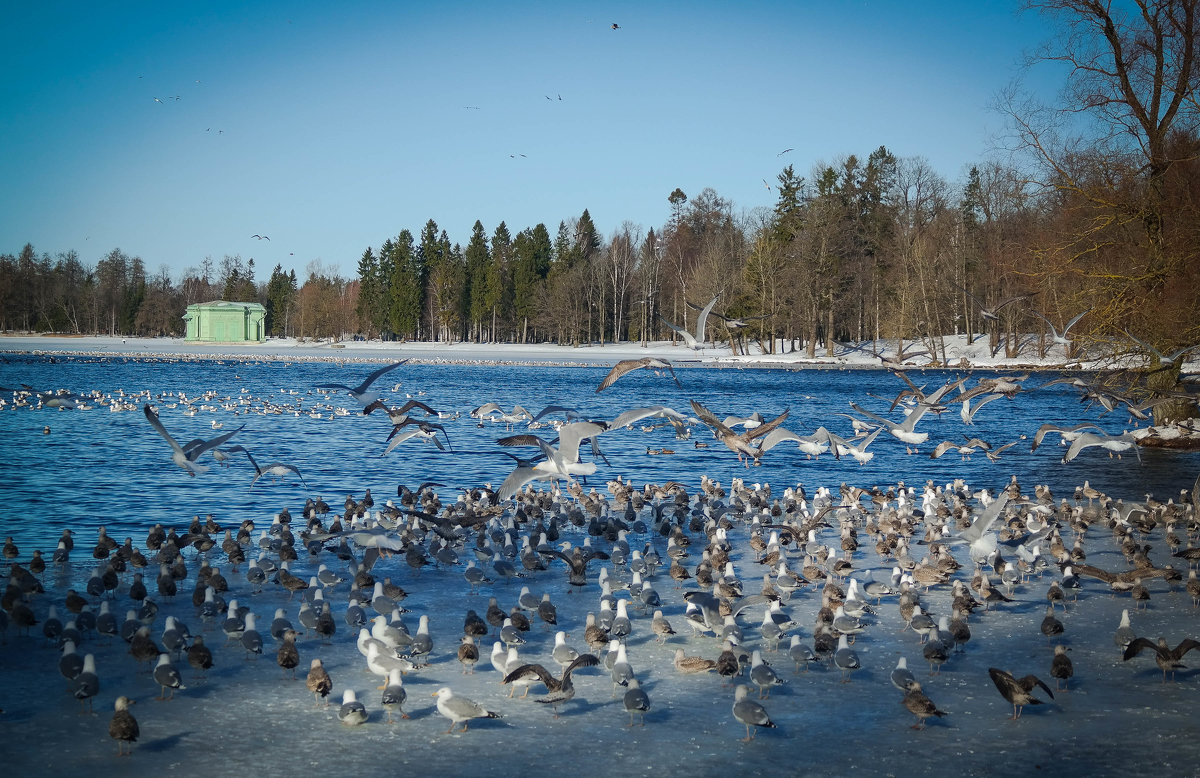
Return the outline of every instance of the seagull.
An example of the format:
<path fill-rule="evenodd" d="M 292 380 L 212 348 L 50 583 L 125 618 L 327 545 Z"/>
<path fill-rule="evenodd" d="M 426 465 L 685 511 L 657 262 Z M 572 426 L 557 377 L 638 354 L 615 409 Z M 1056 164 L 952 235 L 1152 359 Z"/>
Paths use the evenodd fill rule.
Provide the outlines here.
<path fill-rule="evenodd" d="M 1001 309 L 1014 302 L 1029 298 L 1034 294 L 1025 294 L 1009 297 L 1001 301 L 990 308 L 985 305 L 965 288 L 960 287 L 975 303 L 978 308 L 981 315 L 985 320 L 994 321 L 998 321 L 999 317 L 998 313 Z"/>
<path fill-rule="evenodd" d="M 683 339 L 687 347 L 695 350 L 701 348 L 706 340 L 706 325 L 708 316 L 720 295 L 718 292 L 701 310 L 697 317 L 694 336 L 684 328 L 672 323 L 659 314 L 660 320 Z"/>
<path fill-rule="evenodd" d="M 343 702 L 336 716 L 344 726 L 357 726 L 366 722 L 369 716 L 362 702 L 358 701 L 355 692 L 349 688 L 343 691 Z"/>
<path fill-rule="evenodd" d="M 650 702 L 647 694 L 641 689 L 636 677 L 629 680 L 628 689 L 623 696 L 623 706 L 630 715 L 630 727 L 634 726 L 634 715 L 641 715 L 641 725 L 645 726 L 645 715 L 650 709 Z"/>
<path fill-rule="evenodd" d="M 173 450 L 172 461 L 178 466 L 188 471 L 191 476 L 208 471 L 209 467 L 199 464 L 196 460 L 207 450 L 218 447 L 226 442 L 244 426 L 207 441 L 195 440 L 189 443 L 186 449 L 178 444 L 161 423 L 157 413 L 146 403 L 143 407 L 145 416 L 152 426 L 169 444 Z"/>
<path fill-rule="evenodd" d="M 794 150 L 793 148 L 787 148 L 777 154 L 777 156 L 781 156 Z"/>
<path fill-rule="evenodd" d="M 461 731 L 466 732 L 469 720 L 477 718 L 501 718 L 500 714 L 488 710 L 476 702 L 466 697 L 456 696 L 449 687 L 442 687 L 431 695 L 437 698 L 437 709 L 440 714 L 451 720 L 451 727 L 445 732 L 448 734 L 454 731 L 455 725 L 461 722 L 463 726 Z"/>
<path fill-rule="evenodd" d="M 630 359 L 619 361 L 606 376 L 594 392 L 598 393 L 610 387 L 620 378 L 631 371 L 643 368 L 652 368 L 656 370 L 666 369 L 670 374 L 677 387 L 682 387 L 669 361 L 654 357 L 645 357 L 638 359 Z"/>
<path fill-rule="evenodd" d="M 382 400 L 377 399 L 364 407 L 362 414 L 367 416 L 377 409 L 385 411 L 393 425 L 402 425 L 409 420 L 408 412 L 415 408 L 422 410 L 429 416 L 439 415 L 436 411 L 426 404 L 414 399 L 410 399 L 402 406 L 398 408 L 388 408 Z"/>
<path fill-rule="evenodd" d="M 365 406 L 379 398 L 375 393 L 368 391 L 371 384 L 382 375 L 398 367 L 408 361 L 407 358 L 383 367 L 371 373 L 359 386 L 352 388 L 343 384 L 333 383 L 316 384 L 315 388 L 338 389 L 345 389 L 358 401 Z"/>
<path fill-rule="evenodd" d="M 1077 437 L 1061 460 L 1064 464 L 1072 461 L 1084 448 L 1099 446 L 1109 451 L 1111 456 L 1115 453 L 1119 454 L 1132 449 L 1140 462 L 1141 461 L 1140 452 L 1135 438 L 1131 433 L 1125 432 L 1120 435 L 1112 436 L 1100 433 L 1083 432 Z"/>
<path fill-rule="evenodd" d="M 936 706 L 923 692 L 919 682 L 914 681 L 902 700 L 902 705 L 917 717 L 917 723 L 912 728 L 922 730 L 925 726 L 925 720 L 931 716 L 941 717 L 945 715 L 944 711 L 939 710 Z"/>
<path fill-rule="evenodd" d="M 506 684 L 521 679 L 528 679 L 531 675 L 545 685 L 548 692 L 545 696 L 537 698 L 537 702 L 552 705 L 556 719 L 558 715 L 558 705 L 573 698 L 576 693 L 570 676 L 578 667 L 598 666 L 599 660 L 594 654 L 581 654 L 566 666 L 560 679 L 556 678 L 540 664 L 523 664 L 506 675 L 502 682 Z"/>
<path fill-rule="evenodd" d="M 1145 649 L 1149 649 L 1155 653 L 1155 660 L 1163 673 L 1163 683 L 1165 683 L 1169 671 L 1173 681 L 1176 669 L 1186 669 L 1182 662 L 1182 657 L 1195 648 L 1200 648 L 1200 642 L 1189 638 L 1185 639 L 1172 649 L 1163 637 L 1159 637 L 1157 644 L 1146 638 L 1140 637 L 1130 642 L 1123 655 L 1125 662 L 1138 654 Z"/>
<path fill-rule="evenodd" d="M 752 441 L 769 433 L 785 421 L 789 413 L 787 409 L 773 420 L 761 424 L 740 434 L 736 434 L 704 406 L 693 399 L 690 404 L 700 420 L 713 429 L 716 437 L 732 451 L 738 454 L 739 462 L 745 461 L 748 467 L 750 458 L 757 462 L 765 452 L 761 446 L 757 448 L 752 445 Z"/>
<path fill-rule="evenodd" d="M 734 704 L 732 708 L 735 719 L 746 726 L 747 735 L 742 742 L 747 742 L 755 737 L 751 731 L 751 727 L 776 728 L 764 707 L 758 703 L 748 699 L 749 689 L 745 684 L 740 684 L 736 687 Z"/>
<path fill-rule="evenodd" d="M 576 546 L 569 555 L 555 548 L 547 549 L 544 553 L 561 559 L 566 562 L 569 568 L 568 575 L 568 584 L 575 586 L 587 586 L 586 571 L 586 565 L 593 559 L 606 560 L 610 557 L 607 553 L 590 549 L 586 549 Z"/>
<path fill-rule="evenodd" d="M 108 728 L 110 737 L 118 742 L 118 757 L 132 754 L 132 743 L 136 742 L 140 733 L 137 721 L 128 710 L 128 706 L 134 704 L 134 701 L 125 696 L 119 696 L 114 703 L 115 711 Z M 125 751 L 124 747 L 126 743 L 130 744 L 130 751 Z"/>
<path fill-rule="evenodd" d="M 874 452 L 867 452 L 867 448 L 884 428 L 883 426 L 876 426 L 873 431 L 855 445 L 851 445 L 847 440 L 825 429 L 825 436 L 827 440 L 829 449 L 833 451 L 837 459 L 843 456 L 851 456 L 863 466 L 874 457 Z"/>
<path fill-rule="evenodd" d="M 249 485 L 251 489 L 257 481 L 264 476 L 281 479 L 289 472 L 294 473 L 300 480 L 307 491 L 308 487 L 300 472 L 294 465 L 278 462 L 273 463 L 265 467 L 260 467 L 250 453 L 241 446 L 230 447 L 227 451 L 241 450 L 247 457 L 256 471 L 256 475 Z"/>
<path fill-rule="evenodd" d="M 1152 356 L 1156 358 L 1160 367 L 1169 367 L 1173 365 L 1176 360 L 1194 350 L 1200 348 L 1200 344 L 1193 345 L 1181 348 L 1168 355 L 1165 355 L 1152 345 L 1145 341 L 1134 336 L 1126 330 L 1124 330 L 1125 334 L 1132 340 L 1146 351 L 1148 357 Z"/>
<path fill-rule="evenodd" d="M 1051 333 L 1051 339 L 1054 344 L 1061 345 L 1067 350 L 1069 350 L 1072 342 L 1067 336 L 1071 328 L 1082 318 L 1086 315 L 1091 312 L 1091 308 L 1078 314 L 1070 320 L 1060 333 L 1049 319 L 1036 311 L 1030 311 L 1036 316 L 1044 321 L 1050 327 Z"/>
<path fill-rule="evenodd" d="M 153 677 L 156 684 L 160 685 L 161 692 L 158 700 L 171 700 L 176 689 L 186 689 L 177 668 L 171 663 L 169 654 L 161 653 L 158 657 L 158 661 L 153 671 Z M 168 696 L 168 689 L 172 690 Z"/>
<path fill-rule="evenodd" d="M 735 317 L 731 317 L 718 313 L 715 310 L 710 312 L 710 315 L 715 317 L 722 321 L 729 330 L 734 331 L 742 329 L 749 326 L 749 322 L 768 318 L 767 314 L 755 316 Z M 687 302 L 688 307 L 698 311 L 704 310 L 700 306 Z"/>
<path fill-rule="evenodd" d="M 262 240 L 266 240 L 270 241 L 270 238 L 268 236 L 257 234 L 250 236 L 255 239 Z"/>
<path fill-rule="evenodd" d="M 988 673 L 1002 696 L 1014 706 L 1014 714 L 1011 718 L 1015 720 L 1020 717 L 1023 706 L 1043 704 L 1041 700 L 1036 699 L 1032 694 L 1034 688 L 1039 686 L 1053 699 L 1054 695 L 1047 685 L 1035 676 L 1027 675 L 1019 679 L 1005 671 L 997 668 L 989 668 Z"/>
<path fill-rule="evenodd" d="M 602 423 L 586 421 L 566 423 L 559 428 L 559 447 L 555 449 L 540 438 L 533 437 L 546 456 L 545 460 L 531 466 L 519 466 L 505 478 L 498 492 L 498 500 L 503 501 L 508 500 L 524 485 L 535 479 L 554 479 L 565 478 L 570 480 L 573 475 L 587 476 L 596 472 L 596 463 L 579 461 L 579 443 L 586 438 L 591 438 L 607 429 Z"/>
<path fill-rule="evenodd" d="M 956 381 L 948 382 L 932 393 L 928 395 L 909 412 L 903 422 L 897 423 L 865 410 L 852 401 L 850 405 L 854 410 L 886 426 L 890 434 L 906 444 L 915 446 L 925 442 L 930 434 L 926 432 L 915 432 L 915 426 L 931 407 L 936 406 L 943 396 L 952 389 L 962 384 L 963 378 Z"/>

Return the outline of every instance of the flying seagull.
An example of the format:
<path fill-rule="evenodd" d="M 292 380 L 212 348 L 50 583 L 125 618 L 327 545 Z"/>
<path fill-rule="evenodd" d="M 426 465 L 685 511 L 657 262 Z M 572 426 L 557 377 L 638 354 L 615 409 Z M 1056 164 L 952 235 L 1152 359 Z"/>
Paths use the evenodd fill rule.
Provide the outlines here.
<path fill-rule="evenodd" d="M 700 420 L 713 429 L 714 435 L 732 451 L 738 454 L 739 462 L 744 461 L 748 464 L 751 459 L 757 463 L 764 452 L 761 446 L 756 448 L 751 441 L 766 435 L 785 421 L 790 411 L 786 410 L 774 419 L 759 425 L 741 434 L 735 433 L 703 405 L 693 399 L 690 403 Z"/>
<path fill-rule="evenodd" d="M 383 374 L 396 368 L 408 361 L 408 358 L 385 366 L 373 372 L 358 386 L 353 388 L 340 383 L 329 383 L 315 384 L 316 388 L 337 388 L 346 390 L 357 400 L 365 406 L 375 401 L 379 397 L 374 393 L 368 391 L 371 384 Z"/>
<path fill-rule="evenodd" d="M 684 328 L 672 323 L 660 315 L 660 320 L 681 336 L 688 347 L 694 349 L 700 349 L 706 341 L 705 335 L 707 319 L 720 295 L 719 291 L 701 310 L 697 317 L 694 336 Z"/>
<path fill-rule="evenodd" d="M 263 235 L 255 234 L 251 236 L 251 237 L 255 239 L 261 240 L 265 239 L 269 241 L 270 241 L 270 237 Z"/>
<path fill-rule="evenodd" d="M 308 488 L 299 470 L 294 466 L 289 464 L 278 462 L 273 463 L 265 467 L 260 467 L 256 461 L 249 452 L 243 447 L 238 446 L 234 447 L 230 447 L 229 451 L 241 450 L 247 457 L 256 471 L 256 476 L 251 482 L 250 487 L 252 488 L 257 481 L 264 476 L 270 476 L 274 478 L 283 478 L 289 472 L 294 473 L 304 486 Z"/>
<path fill-rule="evenodd" d="M 991 321 L 998 321 L 999 317 L 998 313 L 1001 309 L 1010 304 L 1033 296 L 1033 294 L 1023 294 L 1009 297 L 1001 301 L 990 308 L 986 306 L 977 298 L 964 287 L 960 287 L 975 303 L 978 308 L 981 315 L 984 319 Z"/>
<path fill-rule="evenodd" d="M 172 461 L 178 466 L 188 471 L 193 478 L 198 473 L 206 473 L 209 467 L 199 464 L 196 460 L 207 450 L 218 447 L 226 442 L 244 426 L 207 441 L 197 440 L 190 442 L 187 448 L 181 447 L 177 442 L 167 431 L 160 421 L 158 415 L 149 405 L 144 404 L 144 413 L 147 419 L 156 431 L 166 440 L 173 450 Z"/>
<path fill-rule="evenodd" d="M 595 391 L 598 393 L 609 387 L 627 373 L 642 368 L 653 368 L 657 370 L 666 369 L 678 387 L 683 388 L 675 374 L 671 364 L 668 360 L 652 357 L 645 357 L 638 359 L 630 359 L 619 361 L 602 381 Z"/>
<path fill-rule="evenodd" d="M 1061 345 L 1065 348 L 1069 349 L 1072 341 L 1067 337 L 1070 330 L 1080 319 L 1089 313 L 1092 309 L 1088 309 L 1078 314 L 1070 320 L 1060 332 L 1050 320 L 1036 311 L 1030 311 L 1036 316 L 1044 321 L 1049 327 L 1051 331 L 1051 339 L 1054 344 Z"/>

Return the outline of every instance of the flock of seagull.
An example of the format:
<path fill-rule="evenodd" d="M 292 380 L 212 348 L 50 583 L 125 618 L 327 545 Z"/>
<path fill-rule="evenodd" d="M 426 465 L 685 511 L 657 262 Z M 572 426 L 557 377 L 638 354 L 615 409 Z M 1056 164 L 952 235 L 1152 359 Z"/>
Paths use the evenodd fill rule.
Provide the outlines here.
<path fill-rule="evenodd" d="M 1083 486 L 1070 498 L 1056 498 L 1041 484 L 1028 493 L 1015 480 L 995 492 L 954 484 L 780 491 L 735 478 L 727 487 L 705 476 L 696 490 L 676 482 L 636 486 L 619 478 L 586 492 L 578 479 L 596 474 L 600 437 L 651 418 L 673 426 L 681 439 L 701 423 L 747 467 L 783 441 L 795 441 L 803 452 L 866 460 L 870 443 L 884 430 L 915 453 L 930 437 L 916 428 L 921 419 L 960 401 L 964 423 L 986 403 L 1022 392 L 1024 377 L 948 381 L 928 392 L 898 372 L 908 386 L 891 404 L 911 407 L 899 423 L 851 402 L 857 434 L 847 440 L 823 428 L 803 437 L 783 427 L 789 415 L 720 418 L 698 401 L 690 401 L 693 417 L 664 406 L 630 409 L 609 422 L 585 419 L 578 410 L 553 406 L 536 415 L 487 403 L 468 415 L 514 427 L 562 413 L 556 441 L 521 431 L 499 440 L 501 447 L 532 447 L 498 488 L 466 487 L 444 504 L 434 484 L 398 488 L 395 500 L 347 497 L 340 513 L 310 496 L 294 520 L 286 508 L 263 530 L 250 518 L 224 528 L 210 517 L 170 531 L 156 524 L 142 544 L 119 544 L 100 528 L 96 544 L 81 555 L 68 529 L 51 555 L 23 554 L 11 536 L 2 548 L 9 575 L 0 613 L 0 631 L 58 649 L 58 670 L 86 708 L 107 686 L 96 659 L 145 667 L 162 701 L 185 689 L 184 662 L 203 685 L 210 667 L 271 653 L 287 678 L 309 657 L 306 686 L 320 706 L 340 687 L 337 720 L 354 727 L 376 719 L 349 666 L 335 683 L 325 660 L 348 640 L 361 655 L 359 671 L 379 679 L 378 706 L 403 718 L 413 676 L 436 678 L 435 709 L 455 729 L 509 714 L 455 689 L 448 662 L 473 675 L 487 639 L 498 683 L 513 690 L 544 689 L 534 700 L 569 720 L 578 677 L 604 673 L 631 727 L 655 718 L 647 677 L 717 675 L 730 693 L 730 715 L 750 741 L 761 728 L 788 728 L 790 696 L 770 697 L 801 674 L 828 668 L 844 684 L 865 668 L 858 647 L 883 642 L 889 623 L 912 635 L 889 678 L 916 729 L 954 713 L 954 702 L 927 696 L 943 666 L 968 665 L 973 623 L 1017 618 L 1024 603 L 1045 603 L 1040 632 L 1050 654 L 1037 667 L 987 668 L 987 676 L 1018 719 L 1026 707 L 1056 700 L 1044 674 L 1061 690 L 1076 676 L 1068 651 L 1071 616 L 1108 596 L 1128 596 L 1134 614 L 1152 597 L 1186 597 L 1200 605 L 1198 484 L 1175 500 L 1123 503 Z M 450 449 L 441 414 L 420 400 L 392 410 L 371 387 L 403 361 L 376 369 L 358 385 L 318 384 L 315 388 L 348 392 L 366 414 L 382 409 L 393 427 L 391 441 L 412 431 Z M 194 477 L 207 474 L 202 458 L 244 453 L 260 477 L 302 477 L 292 464 L 259 465 L 243 445 L 227 445 L 244 427 L 180 445 L 146 401 L 142 413 L 171 449 L 171 461 Z M 1151 639 L 1134 634 L 1127 609 L 1114 636 L 1121 660 L 1152 654 L 1167 684 L 1198 642 L 1185 636 Z M 113 703 L 109 733 L 123 756 L 142 733 L 130 709 L 137 690 L 123 688 Z M 1133 435 L 1111 436 L 1047 424 L 1036 433 L 1033 449 L 1051 432 L 1073 439 L 1064 462 L 1091 446 L 1136 445 Z M 11 403 L 28 407 L 79 407 L 96 398 L 23 389 Z M 635 369 L 655 370 L 680 383 L 668 361 L 650 358 L 618 363 L 595 391 L 599 393 Z M 461 586 L 462 617 L 432 608 L 433 590 Z M 1085 385 L 1082 399 L 1144 412 L 1134 400 Z M 1008 448 L 970 440 L 942 443 L 931 456 Z M 907 665 L 908 651 L 930 665 L 929 681 L 922 685 Z M 551 590 L 580 593 L 568 609 L 551 602 Z M 82 591 L 54 587 L 91 569 Z M 1087 564 L 1088 557 L 1123 561 L 1118 570 Z M 555 641 L 549 649 L 533 628 L 535 618 Z M 470 605 L 485 595 L 489 601 L 482 617 Z M 569 645 L 567 635 L 582 636 L 586 651 Z M 413 633 L 404 615 L 422 610 Z M 391 581 L 405 575 L 409 592 Z"/>

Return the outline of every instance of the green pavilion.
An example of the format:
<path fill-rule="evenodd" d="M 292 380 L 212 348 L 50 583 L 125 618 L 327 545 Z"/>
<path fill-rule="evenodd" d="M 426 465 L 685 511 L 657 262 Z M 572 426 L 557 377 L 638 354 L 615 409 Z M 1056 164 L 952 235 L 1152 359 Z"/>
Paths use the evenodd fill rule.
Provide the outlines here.
<path fill-rule="evenodd" d="M 265 309 L 261 304 L 218 300 L 210 302 L 189 305 L 183 317 L 186 327 L 185 341 L 230 343 L 247 342 L 262 342 L 265 338 Z"/>

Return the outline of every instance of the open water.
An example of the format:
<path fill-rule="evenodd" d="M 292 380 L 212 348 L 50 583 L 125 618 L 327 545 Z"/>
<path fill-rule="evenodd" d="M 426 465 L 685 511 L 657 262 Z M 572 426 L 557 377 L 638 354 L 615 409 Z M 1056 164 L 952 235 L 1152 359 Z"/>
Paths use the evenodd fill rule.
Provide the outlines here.
<path fill-rule="evenodd" d="M 730 714 L 733 693 L 714 676 L 679 676 L 670 663 L 675 647 L 713 658 L 720 649 L 711 637 L 689 637 L 680 590 L 661 571 L 655 583 L 678 634 L 664 648 L 653 643 L 648 614 L 637 614 L 628 651 L 654 706 L 645 727 L 632 729 L 602 669 L 578 672 L 579 695 L 555 720 L 545 705 L 507 699 L 482 645 L 479 672 L 463 677 L 454 656 L 466 607 L 482 613 L 490 595 L 510 609 L 520 584 L 497 584 L 471 595 L 458 567 L 415 572 L 394 558 L 376 568 L 408 589 L 409 629 L 428 614 L 436 647 L 429 667 L 406 678 L 412 720 L 385 725 L 375 686 L 340 615 L 347 589 L 332 595 L 340 631 L 332 646 L 301 636 L 302 669 L 320 655 L 334 677 L 336 698 L 352 687 L 373 712 L 368 725 L 349 731 L 273 665 L 274 642 L 256 661 L 210 634 L 218 662 L 207 684 L 191 684 L 171 702 L 157 702 L 154 681 L 136 671 L 123 643 L 87 638 L 79 651 L 96 653 L 102 684 L 94 716 L 82 716 L 38 627 L 27 637 L 10 627 L 0 648 L 0 704 L 8 757 L 25 774 L 53 770 L 283 775 L 303 771 L 368 775 L 423 774 L 660 773 L 665 769 L 708 775 L 762 771 L 821 774 L 909 774 L 929 768 L 984 775 L 1050 769 L 1073 775 L 1158 765 L 1173 775 L 1196 773 L 1195 672 L 1164 685 L 1148 654 L 1123 664 L 1110 636 L 1129 597 L 1113 599 L 1100 581 L 1087 581 L 1078 609 L 1063 618 L 1077 668 L 1076 687 L 1015 721 L 985 673 L 992 664 L 1049 678 L 1050 646 L 1038 630 L 1050 576 L 1023 586 L 1005 612 L 976 616 L 973 642 L 931 679 L 924 674 L 920 647 L 887 600 L 857 646 L 865 667 L 846 685 L 825 667 L 796 675 L 785 653 L 766 655 L 790 681 L 763 703 L 780 728 L 743 745 L 744 728 Z M 443 500 L 485 482 L 497 487 L 514 465 L 495 444 L 505 425 L 469 418 L 469 410 L 490 401 L 537 411 L 549 403 L 571 406 L 590 419 L 610 419 L 629 408 L 661 403 L 692 416 L 687 400 L 699 400 L 719 416 L 790 412 L 785 426 L 803 435 L 822 425 L 850 439 L 850 401 L 882 415 L 904 384 L 885 370 L 680 368 L 681 388 L 645 369 L 629 374 L 604 393 L 594 393 L 606 370 L 589 368 L 403 365 L 372 387 L 396 406 L 410 395 L 455 418 L 443 419 L 453 452 L 414 439 L 382 457 L 389 426 L 383 414 L 364 415 L 347 393 L 314 391 L 317 383 L 357 384 L 380 363 L 8 356 L 0 368 L 0 386 L 92 393 L 128 401 L 132 410 L 4 408 L 0 415 L 0 535 L 13 537 L 24 563 L 35 548 L 49 556 L 64 527 L 75 530 L 78 545 L 68 568 L 50 573 L 33 607 L 40 617 L 72 586 L 81 590 L 95 564 L 89 553 L 98 527 L 140 545 L 154 523 L 183 530 L 195 514 L 234 528 L 247 518 L 264 528 L 285 505 L 297 518 L 306 496 L 321 496 L 335 507 L 370 488 L 379 505 L 402 485 L 436 481 Z M 810 496 L 820 487 L 945 484 L 961 478 L 973 489 L 1002 489 L 1014 475 L 1028 494 L 1037 483 L 1068 499 L 1083 482 L 1124 500 L 1178 498 L 1200 471 L 1200 454 L 1156 450 L 1118 459 L 1091 448 L 1066 465 L 1054 434 L 1034 453 L 1029 445 L 1039 424 L 1095 422 L 1112 434 L 1130 427 L 1129 417 L 1085 405 L 1068 385 L 1037 389 L 1053 372 L 1027 378 L 1024 391 L 984 407 L 969 428 L 952 409 L 919 422 L 930 438 L 915 455 L 885 432 L 871 445 L 877 456 L 865 465 L 824 455 L 814 462 L 786 442 L 747 469 L 699 424 L 681 441 L 669 426 L 643 432 L 639 425 L 598 438 L 606 459 L 586 486 L 604 492 L 606 480 L 620 476 L 636 485 L 678 480 L 695 493 L 702 477 L 771 484 L 774 495 L 801 483 Z M 255 472 L 241 456 L 194 478 L 171 463 L 169 446 L 148 424 L 140 408 L 147 397 L 180 443 L 241 428 L 230 444 L 243 444 L 261 464 L 284 461 L 300 469 L 308 489 L 294 479 L 249 485 Z M 1181 588 L 1159 580 L 1149 609 L 1133 617 L 1138 634 L 1197 637 L 1196 612 Z M 583 649 L 583 617 L 598 608 L 596 585 L 568 595 L 561 564 L 525 580 L 535 594 L 552 593 L 571 643 Z M 916 733 L 887 674 L 903 655 L 947 717 Z M 429 694 L 446 684 L 504 715 L 449 736 Z M 118 760 L 105 728 L 117 694 L 134 697 L 143 735 L 132 757 Z M 283 606 L 295 623 L 297 604 L 276 586 L 253 596 L 240 573 L 226 569 L 232 594 L 251 604 L 262 626 Z M 1028 436 L 993 463 L 983 456 L 928 458 L 935 444 L 965 434 L 999 445 Z M 733 557 L 749 594 L 762 574 L 740 528 Z M 1088 536 L 1089 563 L 1120 570 L 1125 562 L 1109 538 Z M 820 597 L 810 589 L 789 604 L 808 644 Z M 187 580 L 163 607 L 200 631 Z M 535 627 L 520 655 L 548 664 L 554 633 Z M 854 562 L 860 578 L 887 577 L 890 566 L 864 544 Z M 931 390 L 961 372 L 908 371 L 913 381 Z M 301 557 L 293 571 L 305 577 L 333 558 Z M 741 619 L 751 649 L 760 609 Z M 928 608 L 949 616 L 946 595 L 934 590 Z M 121 615 L 129 605 L 125 581 L 112 608 Z M 563 538 L 581 544 L 586 533 L 570 527 Z M 1158 530 L 1155 561 L 1169 561 Z M 628 571 L 610 566 L 614 579 L 628 581 Z M 968 385 L 995 372 L 975 371 Z"/>

